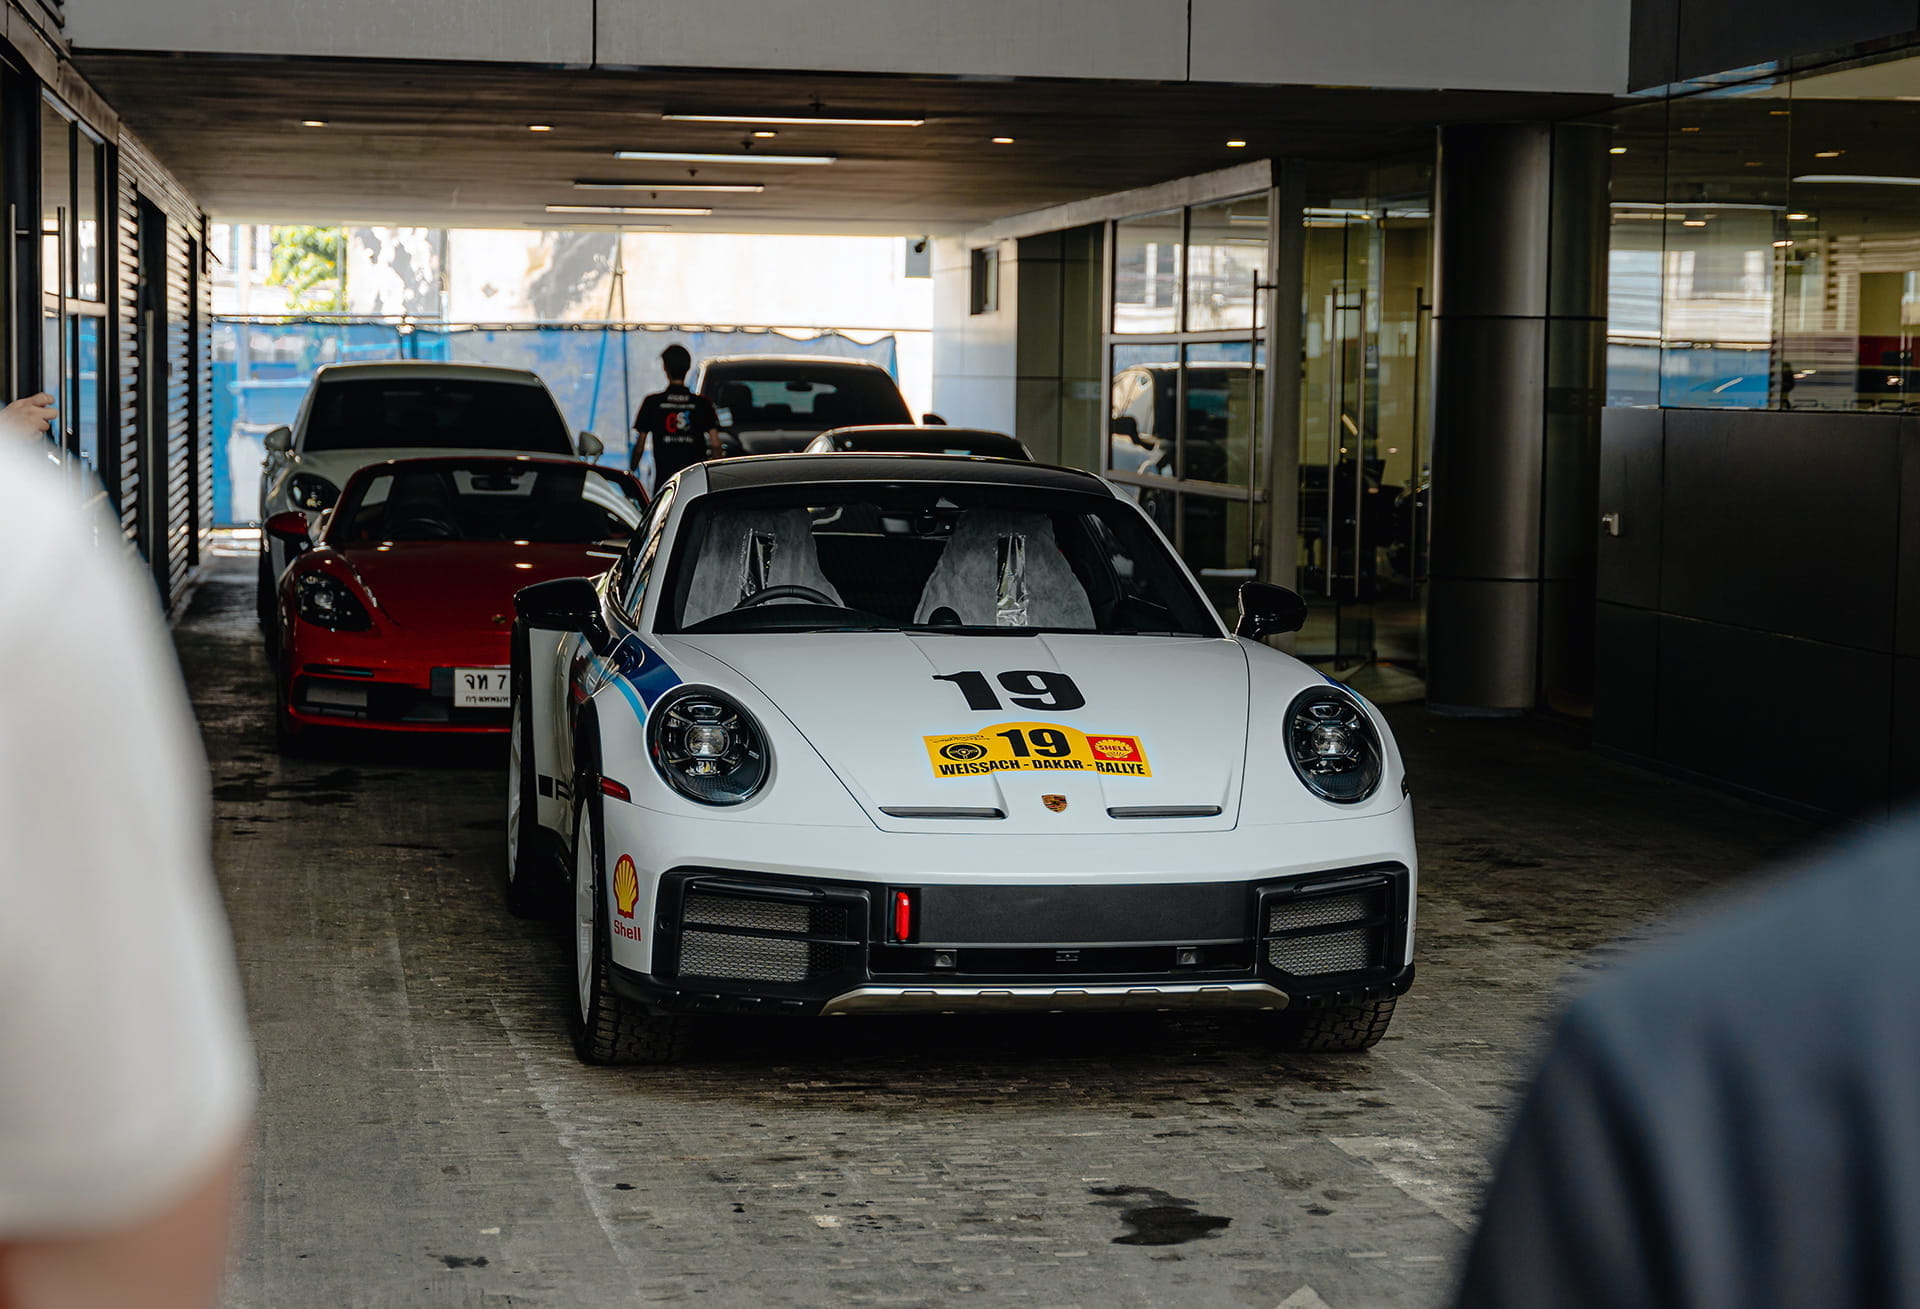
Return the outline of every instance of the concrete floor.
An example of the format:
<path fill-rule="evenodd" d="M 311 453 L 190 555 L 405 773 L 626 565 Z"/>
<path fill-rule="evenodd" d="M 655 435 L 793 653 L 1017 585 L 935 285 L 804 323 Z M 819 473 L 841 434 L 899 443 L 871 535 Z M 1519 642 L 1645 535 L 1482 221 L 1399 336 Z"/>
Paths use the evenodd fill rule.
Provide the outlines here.
<path fill-rule="evenodd" d="M 1602 760 L 1537 725 L 1433 720 L 1411 705 L 1391 711 L 1413 770 L 1423 861 L 1418 981 L 1387 1040 L 1368 1056 L 1294 1057 L 1262 1051 L 1248 1022 L 1202 1019 L 836 1020 L 771 1026 L 714 1022 L 694 1063 L 667 1071 L 591 1070 L 575 1063 L 563 1032 L 566 966 L 559 929 L 509 918 L 500 902 L 504 750 L 375 742 L 315 760 L 281 760 L 272 747 L 269 686 L 251 611 L 251 560 L 223 559 L 177 632 L 213 768 L 215 854 L 238 943 L 265 1090 L 230 1304 L 251 1306 L 470 1305 L 602 1306 L 677 1301 L 722 1305 L 1208 1305 L 1351 1309 L 1440 1303 L 1503 1123 L 1555 994 L 1661 915 L 1808 836 L 1801 822 Z"/>

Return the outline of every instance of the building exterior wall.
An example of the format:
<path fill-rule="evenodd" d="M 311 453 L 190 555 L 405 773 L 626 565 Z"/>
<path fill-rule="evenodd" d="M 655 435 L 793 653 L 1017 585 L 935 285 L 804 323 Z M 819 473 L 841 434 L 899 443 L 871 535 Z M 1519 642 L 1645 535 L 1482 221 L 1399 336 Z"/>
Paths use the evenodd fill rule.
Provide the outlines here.
<path fill-rule="evenodd" d="M 209 436 L 209 280 L 206 275 L 205 218 L 198 204 L 67 60 L 47 10 L 10 3 L 0 8 L 0 132 L 9 166 L 0 171 L 6 202 L 21 216 L 41 215 L 40 223 L 20 231 L 0 286 L 9 329 L 0 350 L 12 390 L 25 394 L 44 389 L 58 396 L 62 413 L 49 451 L 70 470 L 83 498 L 104 500 L 119 523 L 125 547 L 146 558 L 163 605 L 177 607 L 191 587 L 212 526 Z M 97 203 L 97 286 L 82 291 L 57 269 L 72 256 L 82 215 L 72 210 L 67 154 L 71 139 L 97 167 L 98 190 L 80 183 L 75 193 Z M 83 322 L 98 344 L 84 351 L 76 347 Z"/>
<path fill-rule="evenodd" d="M 518 0 L 315 0 L 299 5 L 260 4 L 255 0 L 67 0 L 69 32 L 77 48 L 385 58 L 425 58 L 640 67 L 768 68 L 1006 77 L 1047 77 L 1483 89 L 1617 92 L 1626 86 L 1630 0 L 1469 0 L 1438 6 L 1411 0 L 1361 0 L 1341 7 L 1301 0 L 938 0 L 553 0 L 533 22 Z"/>

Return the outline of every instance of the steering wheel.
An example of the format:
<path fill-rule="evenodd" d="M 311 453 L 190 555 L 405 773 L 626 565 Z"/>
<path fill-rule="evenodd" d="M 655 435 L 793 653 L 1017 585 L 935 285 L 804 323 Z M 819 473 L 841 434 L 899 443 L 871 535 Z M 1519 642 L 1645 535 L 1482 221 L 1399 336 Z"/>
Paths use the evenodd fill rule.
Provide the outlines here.
<path fill-rule="evenodd" d="M 802 600 L 838 608 L 838 602 L 816 589 L 802 585 L 780 585 L 762 588 L 736 605 L 735 610 L 752 607 L 775 600 Z"/>
<path fill-rule="evenodd" d="M 388 529 L 393 539 L 417 541 L 458 539 L 459 532 L 455 525 L 443 519 L 426 516 L 415 516 L 399 521 Z"/>

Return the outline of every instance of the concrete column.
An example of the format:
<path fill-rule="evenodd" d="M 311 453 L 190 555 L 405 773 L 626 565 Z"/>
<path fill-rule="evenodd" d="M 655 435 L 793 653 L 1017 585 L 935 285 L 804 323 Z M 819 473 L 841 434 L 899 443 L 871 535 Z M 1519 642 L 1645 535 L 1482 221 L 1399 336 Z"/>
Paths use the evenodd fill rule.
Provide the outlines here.
<path fill-rule="evenodd" d="M 1432 554 L 1429 625 L 1429 705 L 1438 712 L 1517 713 L 1544 706 L 1579 712 L 1590 684 L 1599 415 L 1603 379 L 1608 128 L 1590 125 L 1501 124 L 1441 128 L 1436 196 L 1435 399 Z"/>

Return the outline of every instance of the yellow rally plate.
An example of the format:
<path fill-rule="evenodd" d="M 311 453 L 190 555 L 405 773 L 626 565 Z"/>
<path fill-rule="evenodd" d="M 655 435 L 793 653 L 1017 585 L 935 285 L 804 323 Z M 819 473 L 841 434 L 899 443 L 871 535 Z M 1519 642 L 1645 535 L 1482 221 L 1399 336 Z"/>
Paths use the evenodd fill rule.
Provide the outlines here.
<path fill-rule="evenodd" d="M 1151 769 L 1138 737 L 1125 735 L 1091 734 L 1058 724 L 1017 722 L 997 725 L 973 733 L 923 737 L 935 776 L 940 777 L 978 776 L 998 772 L 1084 772 L 1115 776 L 1152 777 Z"/>

